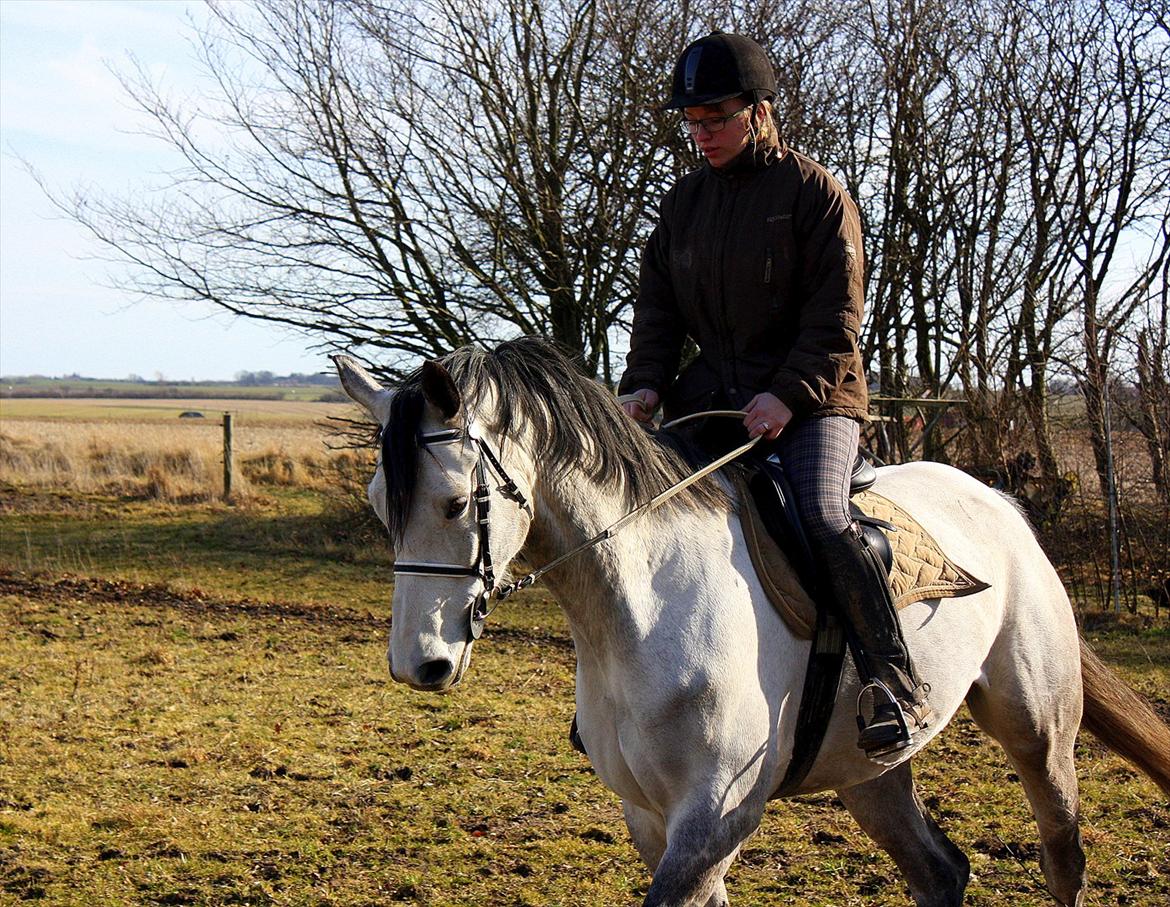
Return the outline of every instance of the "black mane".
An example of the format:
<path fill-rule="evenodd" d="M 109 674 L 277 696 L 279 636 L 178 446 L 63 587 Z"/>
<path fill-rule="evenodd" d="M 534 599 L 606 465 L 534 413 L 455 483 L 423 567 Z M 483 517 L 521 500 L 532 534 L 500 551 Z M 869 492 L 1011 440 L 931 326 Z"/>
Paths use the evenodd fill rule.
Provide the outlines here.
<path fill-rule="evenodd" d="M 490 353 L 470 346 L 457 350 L 440 360 L 452 377 L 463 400 L 463 411 L 481 417 L 484 425 L 496 435 L 507 435 L 510 426 L 528 424 L 538 446 L 533 452 L 547 469 L 562 470 L 578 469 L 606 489 L 623 494 L 630 508 L 689 475 L 703 459 L 677 436 L 668 432 L 648 433 L 625 414 L 607 389 L 582 374 L 557 346 L 539 337 L 525 337 L 503 343 Z M 419 447 L 418 434 L 424 408 L 420 369 L 415 371 L 397 388 L 382 441 L 382 462 L 387 485 L 388 523 L 392 538 L 400 541 L 409 513 L 417 478 Z M 716 481 L 706 477 L 672 500 L 694 507 L 727 508 L 729 500 Z M 481 414 L 479 408 L 490 390 L 496 398 L 496 412 Z"/>

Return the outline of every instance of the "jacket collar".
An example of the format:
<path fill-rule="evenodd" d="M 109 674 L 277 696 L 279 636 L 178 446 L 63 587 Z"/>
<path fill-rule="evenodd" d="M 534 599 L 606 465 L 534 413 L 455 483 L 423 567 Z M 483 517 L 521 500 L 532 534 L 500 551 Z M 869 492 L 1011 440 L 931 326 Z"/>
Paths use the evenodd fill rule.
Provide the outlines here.
<path fill-rule="evenodd" d="M 721 178 L 730 179 L 742 178 L 765 169 L 778 161 L 783 157 L 787 150 L 785 143 L 781 140 L 778 145 L 762 146 L 755 142 L 750 143 L 740 154 L 729 162 L 725 167 L 715 168 L 707 164 L 708 169 Z"/>

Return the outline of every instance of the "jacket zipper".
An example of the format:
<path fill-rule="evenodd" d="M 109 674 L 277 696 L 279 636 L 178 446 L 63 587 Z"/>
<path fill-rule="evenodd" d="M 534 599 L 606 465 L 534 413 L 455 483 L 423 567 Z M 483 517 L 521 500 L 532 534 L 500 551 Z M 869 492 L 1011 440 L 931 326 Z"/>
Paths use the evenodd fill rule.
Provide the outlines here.
<path fill-rule="evenodd" d="M 732 399 L 728 401 L 735 406 L 740 406 L 743 401 L 738 400 L 739 394 L 738 366 L 728 312 L 729 306 L 725 291 L 725 253 L 733 225 L 731 215 L 734 211 L 734 202 L 740 188 L 737 181 L 729 180 L 719 213 L 724 222 L 722 234 L 714 260 L 716 267 L 716 295 L 719 301 L 719 311 L 721 326 L 721 337 L 724 348 L 721 359 L 726 363 L 725 380 L 730 382 L 725 384 L 725 390 Z"/>

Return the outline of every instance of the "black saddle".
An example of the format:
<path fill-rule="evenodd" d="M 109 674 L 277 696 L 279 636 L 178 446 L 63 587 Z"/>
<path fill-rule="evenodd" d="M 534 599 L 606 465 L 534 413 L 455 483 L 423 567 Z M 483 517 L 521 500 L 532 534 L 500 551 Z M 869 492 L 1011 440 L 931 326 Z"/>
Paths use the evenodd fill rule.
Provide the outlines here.
<path fill-rule="evenodd" d="M 767 529 L 773 538 L 785 552 L 808 589 L 815 589 L 818 583 L 816 560 L 798 515 L 790 485 L 778 457 L 774 454 L 753 464 L 757 469 L 749 480 L 749 487 Z M 851 514 L 863 529 L 865 539 L 888 573 L 892 569 L 893 559 L 892 547 L 883 530 L 896 531 L 896 527 L 884 521 L 868 516 L 850 501 Z M 850 496 L 855 495 L 869 488 L 876 482 L 877 474 L 872 464 L 859 454 L 855 462 L 850 482 Z"/>

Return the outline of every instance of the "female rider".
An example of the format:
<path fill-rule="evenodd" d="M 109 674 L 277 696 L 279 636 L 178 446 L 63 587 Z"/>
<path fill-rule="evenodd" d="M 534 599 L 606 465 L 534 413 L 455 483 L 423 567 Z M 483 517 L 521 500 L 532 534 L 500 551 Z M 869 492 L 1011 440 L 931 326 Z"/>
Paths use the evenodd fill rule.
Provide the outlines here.
<path fill-rule="evenodd" d="M 846 625 L 854 660 L 864 682 L 878 691 L 871 719 L 859 718 L 859 746 L 872 757 L 908 746 L 913 732 L 928 725 L 933 715 L 904 643 L 886 577 L 866 547 L 848 509 L 848 487 L 868 400 L 858 342 L 863 306 L 863 270 L 859 214 L 847 191 L 818 164 L 781 142 L 771 114 L 776 80 L 764 50 L 748 37 L 716 32 L 687 46 L 674 68 L 672 97 L 664 109 L 681 109 L 684 127 L 705 159 L 705 165 L 683 177 L 664 197 L 658 223 L 644 250 L 627 364 L 618 392 L 639 398 L 624 405 L 631 417 L 646 423 L 661 401 L 667 418 L 714 408 L 743 409 L 749 435 L 763 437 L 784 466 L 806 534 Z M 679 373 L 682 350 L 688 336 L 698 345 L 698 356 Z"/>

